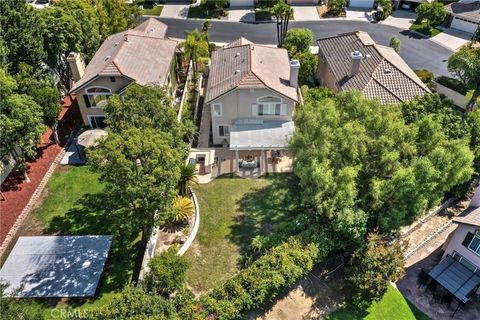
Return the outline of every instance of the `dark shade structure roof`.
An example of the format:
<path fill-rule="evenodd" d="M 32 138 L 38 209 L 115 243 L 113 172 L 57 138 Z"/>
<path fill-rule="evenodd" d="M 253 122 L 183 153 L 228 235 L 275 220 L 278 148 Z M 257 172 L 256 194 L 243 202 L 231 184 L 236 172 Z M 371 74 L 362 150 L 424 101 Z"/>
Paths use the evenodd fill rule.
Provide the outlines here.
<path fill-rule="evenodd" d="M 463 19 L 476 23 L 480 23 L 480 1 L 459 1 L 455 3 L 446 4 L 445 8 L 447 12 Z"/>
<path fill-rule="evenodd" d="M 429 272 L 429 275 L 442 286 L 451 293 L 459 300 L 465 303 L 470 300 L 470 294 L 480 285 L 480 276 L 449 255 L 447 255 L 444 259 Z"/>
<path fill-rule="evenodd" d="M 376 44 L 366 32 L 357 31 L 317 40 L 319 52 L 327 64 L 334 77 L 339 90 L 350 90 L 355 89 L 361 91 L 368 99 L 377 99 L 382 103 L 399 103 L 431 92 L 399 55 L 391 48 Z M 358 71 L 354 76 L 349 76 L 352 62 L 351 53 L 359 50 L 363 57 Z"/>
<path fill-rule="evenodd" d="M 20 237 L 17 241 L 0 272 L 0 281 L 5 282 L 10 285 L 6 290 L 7 295 L 13 293 L 18 297 L 90 297 L 94 296 L 99 281 L 111 246 L 112 236 L 44 236 Z M 18 293 L 14 291 L 24 285 Z"/>

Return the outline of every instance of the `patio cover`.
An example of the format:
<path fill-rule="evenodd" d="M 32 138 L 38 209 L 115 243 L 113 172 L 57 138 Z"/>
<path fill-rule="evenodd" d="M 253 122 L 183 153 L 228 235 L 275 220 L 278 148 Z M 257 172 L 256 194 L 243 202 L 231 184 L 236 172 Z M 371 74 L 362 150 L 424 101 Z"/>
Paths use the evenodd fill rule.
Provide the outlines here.
<path fill-rule="evenodd" d="M 469 269 L 451 256 L 448 255 L 428 273 L 434 279 L 442 286 L 456 297 L 460 301 L 464 303 L 470 300 L 468 294 L 472 292 L 472 290 L 476 289 L 480 283 L 480 276 Z"/>
<path fill-rule="evenodd" d="M 8 295 L 13 293 L 17 297 L 90 297 L 94 296 L 110 247 L 112 239 L 112 235 L 104 235 L 100 236 L 42 236 L 20 237 L 17 241 L 0 272 L 0 281 L 11 285 L 5 290 Z M 24 286 L 19 292 L 15 292 L 21 285 Z"/>
<path fill-rule="evenodd" d="M 252 119 L 243 119 L 237 120 L 231 129 L 230 136 L 230 149 L 235 150 L 250 150 L 257 149 L 261 150 L 276 149 L 283 149 L 287 148 L 289 138 L 294 134 L 294 121 L 265 120 L 254 118 Z"/>

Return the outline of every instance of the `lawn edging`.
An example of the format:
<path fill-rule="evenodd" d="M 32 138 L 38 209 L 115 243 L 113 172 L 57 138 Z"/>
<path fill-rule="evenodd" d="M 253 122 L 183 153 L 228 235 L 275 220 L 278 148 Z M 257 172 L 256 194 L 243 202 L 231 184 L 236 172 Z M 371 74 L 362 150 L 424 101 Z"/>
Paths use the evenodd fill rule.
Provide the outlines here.
<path fill-rule="evenodd" d="M 185 253 L 190 247 L 193 242 L 194 241 L 199 229 L 200 221 L 200 212 L 198 203 L 197 198 L 195 193 L 190 186 L 189 188 L 194 204 L 195 211 L 194 212 L 194 224 L 191 232 L 188 238 L 182 246 L 176 254 L 182 257 Z"/>

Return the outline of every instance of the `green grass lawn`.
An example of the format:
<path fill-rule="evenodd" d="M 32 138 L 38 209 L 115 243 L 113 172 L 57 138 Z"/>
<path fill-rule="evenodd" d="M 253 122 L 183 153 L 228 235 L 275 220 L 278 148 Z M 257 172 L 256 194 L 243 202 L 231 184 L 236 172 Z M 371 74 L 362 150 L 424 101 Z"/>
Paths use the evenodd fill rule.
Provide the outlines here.
<path fill-rule="evenodd" d="M 188 251 L 186 256 L 193 262 L 187 275 L 187 282 L 198 292 L 206 291 L 228 279 L 241 269 L 242 254 L 248 250 L 252 238 L 258 235 L 270 234 L 279 228 L 287 217 L 294 215 L 298 201 L 298 192 L 292 189 L 297 185 L 293 175 L 283 174 L 256 179 L 247 179 L 224 177 L 218 178 L 207 184 L 201 185 L 195 188 L 200 208 L 200 228 L 194 243 Z"/>
<path fill-rule="evenodd" d="M 188 14 L 188 18 L 207 19 L 219 19 L 223 18 L 219 11 L 207 10 L 204 5 L 199 5 L 195 6 L 191 6 L 189 9 Z"/>
<path fill-rule="evenodd" d="M 161 13 L 163 9 L 163 6 L 159 5 L 155 5 L 151 8 L 145 8 L 145 6 L 143 10 L 141 10 L 141 14 L 144 15 L 159 16 Z"/>
<path fill-rule="evenodd" d="M 431 27 L 429 30 L 425 21 L 424 22 L 418 23 L 417 22 L 413 24 L 410 26 L 410 30 L 416 31 L 425 35 L 429 37 L 433 37 L 437 35 L 442 32 L 442 30 L 435 27 Z"/>
<path fill-rule="evenodd" d="M 42 225 L 46 234 L 80 235 L 105 234 L 112 234 L 114 237 L 107 261 L 95 298 L 86 300 L 74 300 L 69 303 L 63 303 L 57 307 L 62 308 L 69 306 L 79 307 L 83 310 L 96 308 L 107 303 L 126 285 L 130 283 L 138 267 L 142 257 L 140 253 L 138 236 L 120 237 L 121 227 L 106 214 L 110 204 L 103 196 L 103 187 L 96 174 L 91 173 L 88 166 L 61 166 L 52 176 L 47 184 L 42 204 L 31 213 Z M 44 310 L 44 314 L 48 319 L 52 315 L 50 302 L 38 299 L 38 303 Z"/>
<path fill-rule="evenodd" d="M 422 320 L 429 320 L 430 318 L 424 314 L 413 305 L 409 303 L 399 291 L 394 287 L 390 285 L 382 300 L 370 306 L 367 310 L 363 312 L 355 309 L 351 306 L 348 303 L 334 312 L 327 316 L 326 320 L 342 320 L 346 319 L 353 320 L 358 320 L 362 319 L 369 320 L 382 320 L 386 319 L 405 320 L 413 320 L 417 319 Z"/>

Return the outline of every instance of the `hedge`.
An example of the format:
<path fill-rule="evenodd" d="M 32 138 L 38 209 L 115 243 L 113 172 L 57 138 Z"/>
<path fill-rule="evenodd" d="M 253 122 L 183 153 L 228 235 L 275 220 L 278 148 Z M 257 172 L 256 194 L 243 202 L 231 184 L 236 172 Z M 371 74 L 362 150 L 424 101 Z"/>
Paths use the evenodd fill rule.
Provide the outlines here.
<path fill-rule="evenodd" d="M 436 79 L 436 82 L 446 87 L 451 89 L 464 95 L 468 92 L 468 88 L 461 81 L 457 79 L 444 76 L 441 76 Z"/>
<path fill-rule="evenodd" d="M 326 257 L 331 248 L 329 242 L 325 245 L 312 243 L 306 244 L 295 237 L 290 237 L 288 241 L 272 249 L 238 274 L 228 280 L 223 284 L 201 298 L 201 305 L 216 319 L 227 320 L 242 319 L 248 311 L 262 307 L 265 303 L 269 302 L 299 279 L 306 276 L 312 269 L 317 261 Z"/>

